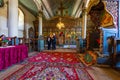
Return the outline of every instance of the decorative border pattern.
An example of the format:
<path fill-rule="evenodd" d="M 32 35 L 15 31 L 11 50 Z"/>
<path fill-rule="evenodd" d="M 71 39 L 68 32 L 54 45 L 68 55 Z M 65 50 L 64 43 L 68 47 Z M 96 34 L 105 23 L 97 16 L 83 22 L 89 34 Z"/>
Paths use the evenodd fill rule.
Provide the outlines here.
<path fill-rule="evenodd" d="M 110 13 L 113 17 L 114 19 L 114 23 L 116 28 L 118 28 L 118 15 L 119 7 L 118 9 L 119 5 L 118 6 L 119 2 L 117 0 L 115 1 L 105 1 L 106 3 L 106 8 Z"/>
<path fill-rule="evenodd" d="M 89 68 L 85 66 L 83 67 L 82 68 L 83 65 L 80 60 L 79 62 L 76 60 L 78 59 L 77 55 L 79 54 L 73 53 L 69 53 L 63 52 L 65 53 L 57 52 L 52 53 L 50 52 L 42 52 L 40 53 L 35 56 L 33 56 L 27 59 L 28 62 L 26 63 L 24 63 L 24 67 L 23 67 L 16 71 L 12 74 L 5 78 L 4 80 L 39 80 L 37 79 L 42 80 L 93 80 L 93 79 L 86 69 Z M 56 64 L 55 61 L 49 62 L 45 61 L 43 62 L 40 60 L 43 56 L 43 61 L 46 57 L 47 59 L 49 58 L 53 59 L 53 57 L 60 58 L 58 57 L 62 58 L 63 62 L 59 61 Z M 74 63 L 67 63 L 70 59 L 70 62 L 71 62 L 71 58 L 72 59 L 76 61 L 79 63 L 74 62 L 76 63 L 72 64 Z M 74 66 L 71 66 L 72 65 Z"/>

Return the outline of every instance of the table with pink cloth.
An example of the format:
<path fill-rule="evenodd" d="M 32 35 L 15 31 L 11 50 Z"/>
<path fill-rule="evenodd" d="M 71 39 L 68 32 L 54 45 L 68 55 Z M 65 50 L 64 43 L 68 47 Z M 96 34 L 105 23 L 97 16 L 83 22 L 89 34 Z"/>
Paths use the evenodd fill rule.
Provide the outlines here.
<path fill-rule="evenodd" d="M 0 47 L 0 70 L 6 69 L 8 67 L 16 63 L 18 63 L 22 61 L 26 58 L 28 57 L 28 49 L 26 45 L 19 45 L 15 46 L 10 46 L 4 47 Z"/>

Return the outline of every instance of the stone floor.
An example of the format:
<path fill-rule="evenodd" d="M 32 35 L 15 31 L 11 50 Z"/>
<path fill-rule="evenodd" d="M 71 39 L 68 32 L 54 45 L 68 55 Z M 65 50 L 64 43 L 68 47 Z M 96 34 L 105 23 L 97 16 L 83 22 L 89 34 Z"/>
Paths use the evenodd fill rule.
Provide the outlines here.
<path fill-rule="evenodd" d="M 93 67 L 92 65 L 92 70 L 90 69 L 87 70 L 93 78 L 95 80 L 120 80 L 120 72 L 112 68 L 107 65 L 101 65 L 97 66 L 99 65 L 94 65 Z"/>

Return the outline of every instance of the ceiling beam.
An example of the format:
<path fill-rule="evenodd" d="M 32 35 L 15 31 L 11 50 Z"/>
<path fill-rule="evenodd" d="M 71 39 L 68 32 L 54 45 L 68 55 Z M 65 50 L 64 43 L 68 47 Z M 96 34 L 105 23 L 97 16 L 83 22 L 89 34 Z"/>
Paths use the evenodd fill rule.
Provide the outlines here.
<path fill-rule="evenodd" d="M 84 0 L 86 1 L 85 4 L 85 8 L 87 8 L 90 1 L 91 0 Z"/>
<path fill-rule="evenodd" d="M 48 19 L 49 18 L 51 17 L 50 14 L 46 8 L 47 7 L 43 4 L 42 0 L 41 2 L 43 7 L 43 12 L 45 16 L 46 14 Z"/>
<path fill-rule="evenodd" d="M 81 8 L 77 13 L 76 12 L 75 18 L 79 18 L 82 12 Z"/>
<path fill-rule="evenodd" d="M 39 12 L 43 12 L 43 13 L 46 18 L 47 19 L 51 18 L 50 17 L 45 8 L 41 6 L 43 5 L 42 4 L 40 0 L 34 0 L 35 4 L 36 4 L 39 11 Z M 42 10 L 42 8 L 43 8 L 43 9 Z"/>
<path fill-rule="evenodd" d="M 84 0 L 81 0 L 81 1 L 77 9 L 75 14 L 75 18 L 81 17 L 80 16 L 82 12 L 83 2 L 83 1 Z"/>
<path fill-rule="evenodd" d="M 77 10 L 78 9 L 81 2 L 81 0 L 76 0 L 76 1 L 73 8 L 72 15 L 73 16 L 75 16 L 75 14 Z"/>
<path fill-rule="evenodd" d="M 43 8 L 43 13 L 46 18 L 46 19 L 50 19 L 50 17 L 45 8 Z"/>
<path fill-rule="evenodd" d="M 41 1 L 37 0 L 33 0 L 37 6 L 38 10 L 41 11 L 42 11 L 42 7 L 40 6 L 42 6 Z"/>
<path fill-rule="evenodd" d="M 41 1 L 46 9 L 48 13 L 49 15 L 50 13 L 50 17 L 53 17 L 53 13 L 49 4 L 47 0 L 41 0 Z"/>

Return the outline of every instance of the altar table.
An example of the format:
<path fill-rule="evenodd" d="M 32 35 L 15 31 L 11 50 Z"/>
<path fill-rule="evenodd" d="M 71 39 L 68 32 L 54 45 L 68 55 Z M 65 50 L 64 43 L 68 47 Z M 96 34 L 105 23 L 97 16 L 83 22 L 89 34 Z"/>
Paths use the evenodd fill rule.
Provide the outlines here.
<path fill-rule="evenodd" d="M 8 67 L 14 64 L 24 60 L 24 59 L 28 57 L 28 49 L 26 45 L 18 45 L 14 46 L 2 47 L 0 47 L 0 70 L 6 69 Z"/>

